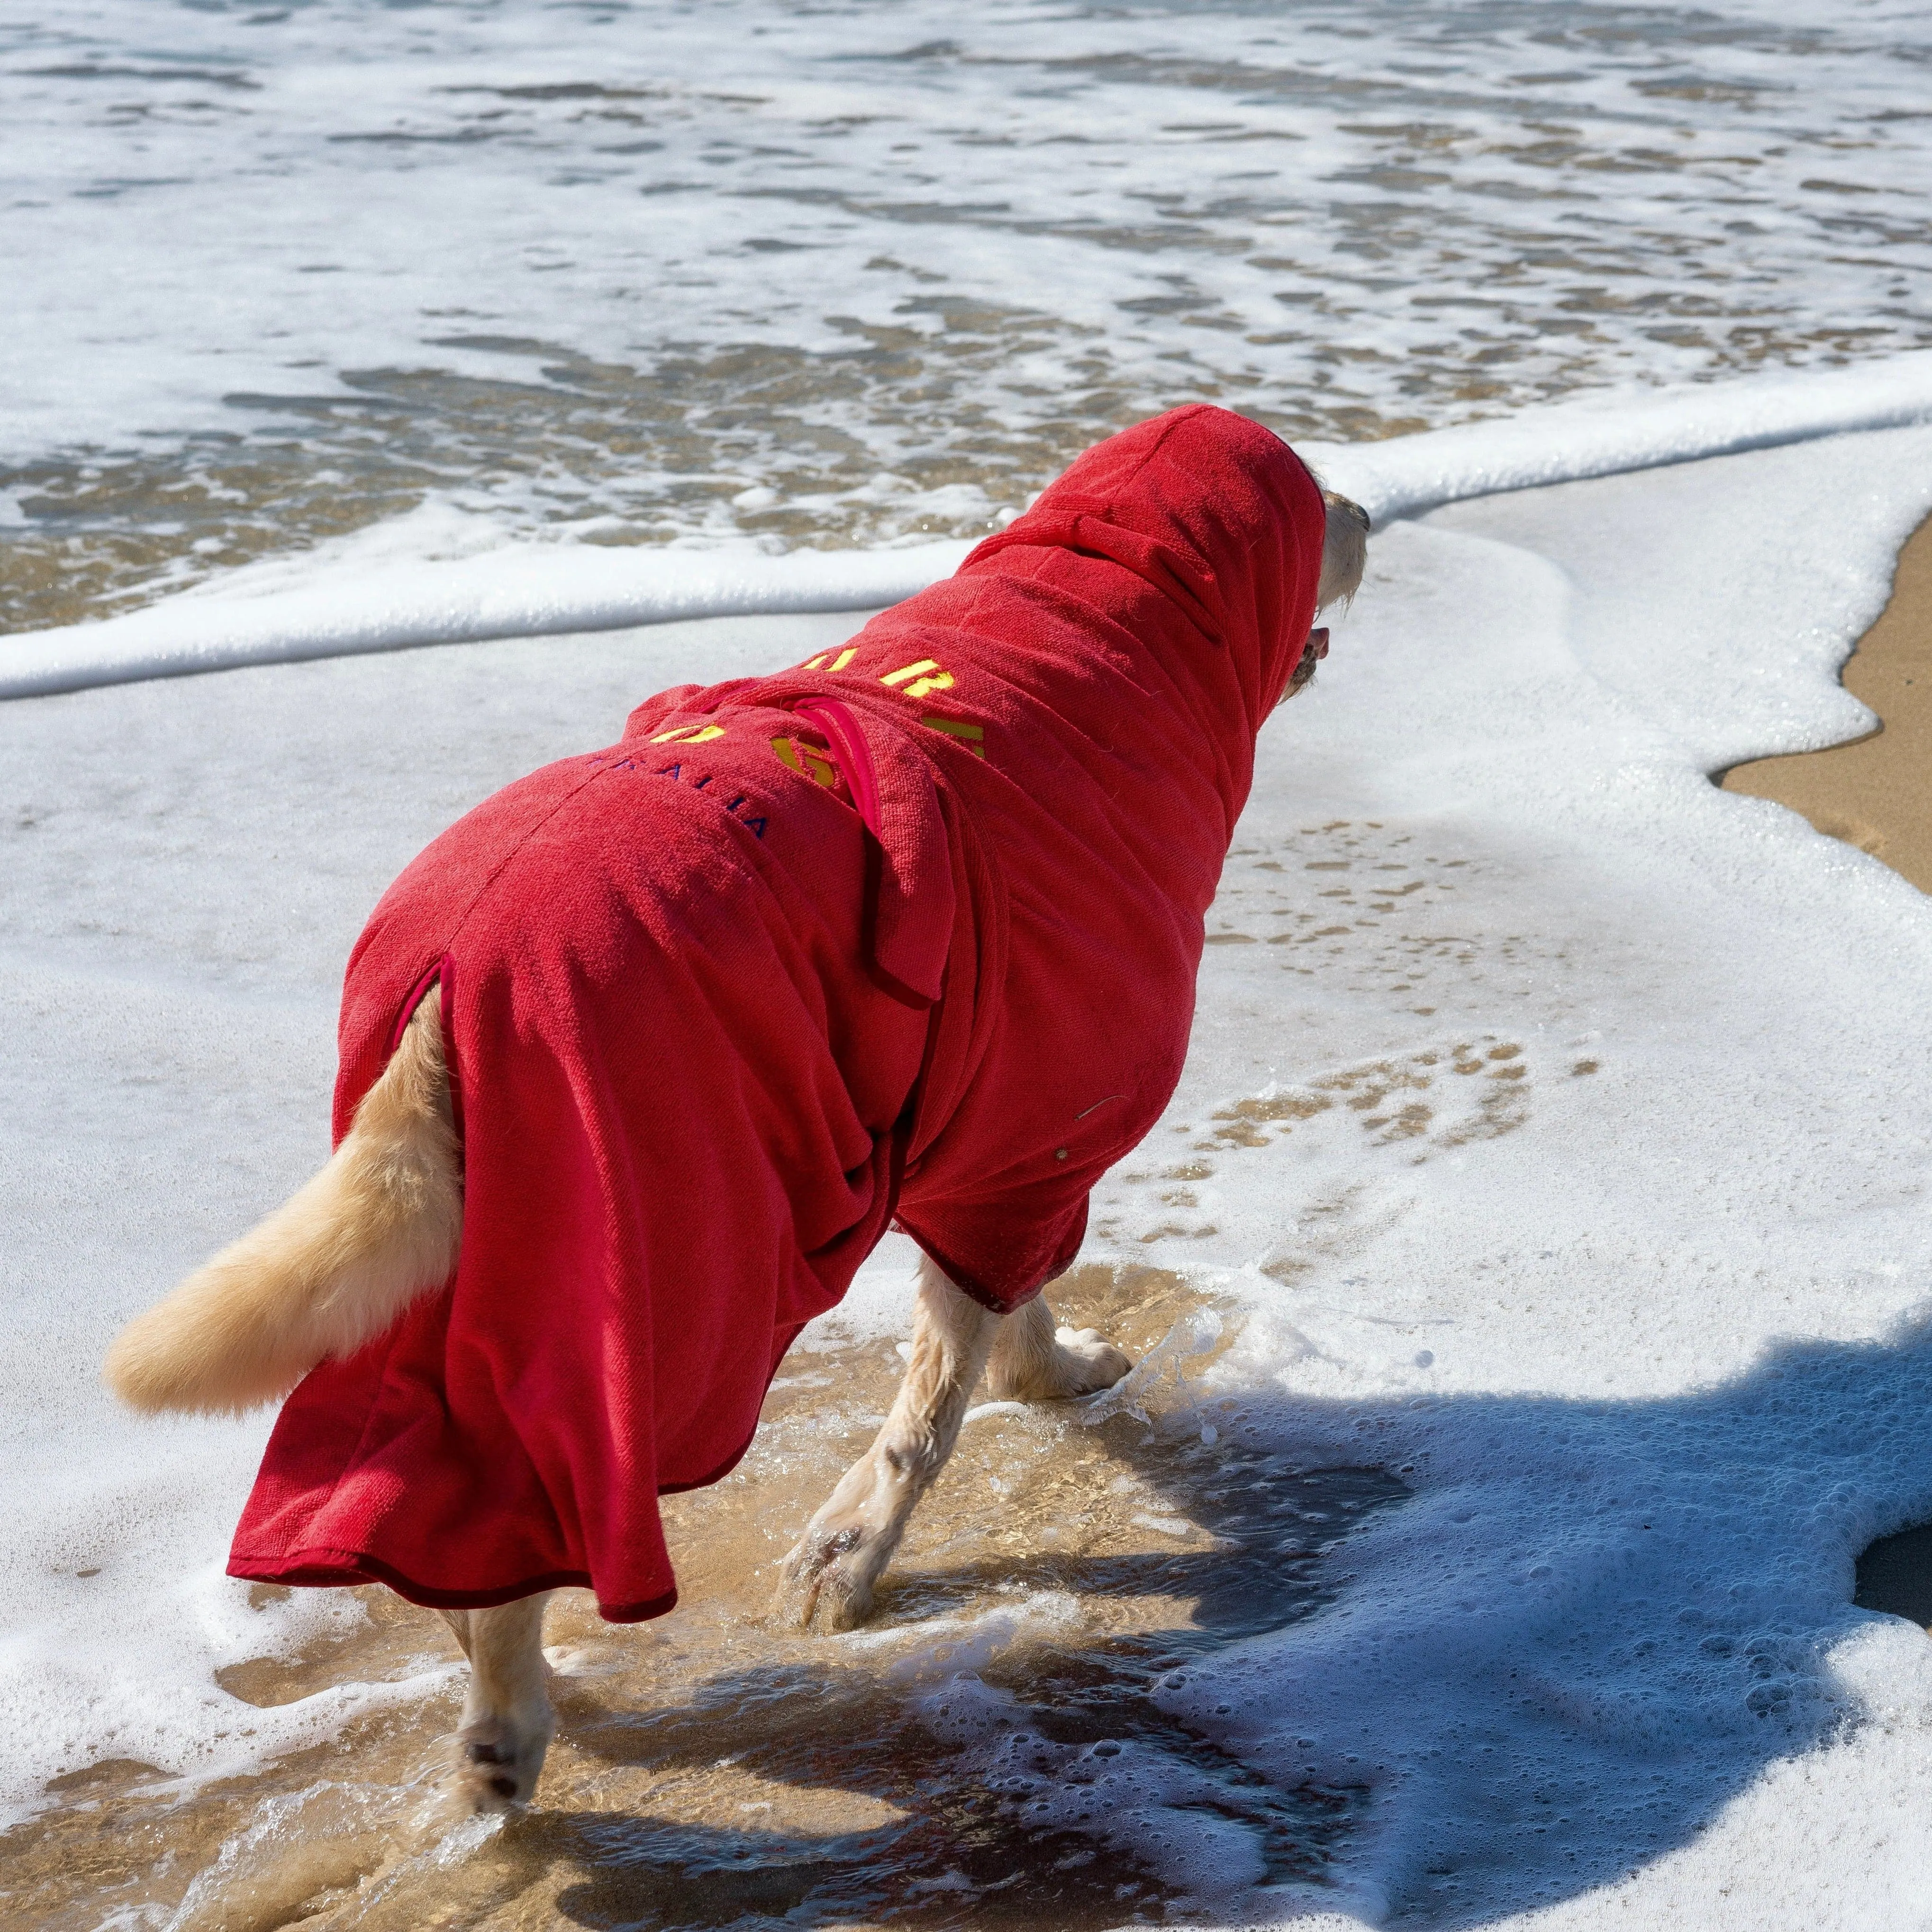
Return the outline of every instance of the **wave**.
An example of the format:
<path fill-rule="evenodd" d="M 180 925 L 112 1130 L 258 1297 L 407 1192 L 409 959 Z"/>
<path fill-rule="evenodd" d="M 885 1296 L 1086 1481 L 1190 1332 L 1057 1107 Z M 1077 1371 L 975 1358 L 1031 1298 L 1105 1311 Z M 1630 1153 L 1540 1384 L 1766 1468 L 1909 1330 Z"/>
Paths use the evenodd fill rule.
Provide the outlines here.
<path fill-rule="evenodd" d="M 1827 436 L 1900 427 L 1932 419 L 1932 352 L 1916 352 L 1822 373 L 1783 371 L 1658 392 L 1595 394 L 1513 416 L 1363 445 L 1301 444 L 1300 450 L 1329 484 L 1362 504 L 1378 524 L 1461 500 L 1798 442 Z"/>
<path fill-rule="evenodd" d="M 267 560 L 127 614 L 0 640 L 0 698 L 17 698 L 248 666 L 493 639 L 574 633 L 710 616 L 862 610 L 891 604 L 952 572 L 973 546 L 963 540 L 861 551 L 659 549 L 571 543 L 505 544 L 467 556 L 411 554 L 421 512 L 302 555 Z M 1364 505 L 1378 526 L 1458 500 L 1932 419 L 1932 352 L 1823 374 L 1784 372 L 1646 395 L 1590 395 L 1505 418 L 1366 444 L 1300 446 L 1327 482 Z"/>

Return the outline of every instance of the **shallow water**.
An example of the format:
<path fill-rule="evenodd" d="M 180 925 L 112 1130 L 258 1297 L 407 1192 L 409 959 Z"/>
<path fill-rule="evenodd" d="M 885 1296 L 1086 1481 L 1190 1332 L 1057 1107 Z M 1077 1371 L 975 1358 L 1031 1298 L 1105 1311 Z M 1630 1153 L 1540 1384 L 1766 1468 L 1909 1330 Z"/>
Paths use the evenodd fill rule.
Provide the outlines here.
<path fill-rule="evenodd" d="M 793 1924 L 1097 1927 L 1196 1913 L 1223 1865 L 1252 1900 L 1315 1885 L 1366 1804 L 1367 1790 L 1312 1775 L 1286 1787 L 1265 1781 L 1162 1706 L 1196 1663 L 1315 1614 L 1346 1581 L 1340 1550 L 1352 1528 L 1407 1495 L 1400 1477 L 1373 1467 L 1297 1468 L 1245 1443 L 1238 1402 L 1201 1404 L 1193 1384 L 1234 1330 L 1172 1275 L 1085 1268 L 1060 1290 L 1060 1312 L 1119 1336 L 1143 1363 L 1127 1390 L 1082 1406 L 995 1405 L 968 1424 L 958 1454 L 919 1515 L 872 1624 L 846 1638 L 800 1638 L 765 1621 L 776 1561 L 876 1426 L 902 1364 L 890 1343 L 795 1351 L 779 1371 L 754 1450 L 730 1478 L 666 1507 L 683 1602 L 668 1619 L 628 1629 L 602 1624 L 584 1592 L 555 1599 L 546 1628 L 562 1720 L 536 1811 L 502 1825 L 463 1819 L 441 1786 L 460 1689 L 351 1725 L 337 1743 L 286 1757 L 259 1778 L 183 1791 L 149 1767 L 119 1761 L 58 1781 L 56 1809 L 0 1839 L 0 1896 L 38 1927 L 150 1926 L 249 1932 L 277 1925 L 710 1925 L 785 1916 Z M 221 1672 L 223 1688 L 257 1706 L 284 1704 L 340 1680 L 416 1676 L 454 1651 L 440 1619 L 368 1588 L 362 1628 L 290 1661 L 266 1658 Z M 1162 1880 L 1178 1855 L 1192 1868 L 1192 1912 Z"/>
<path fill-rule="evenodd" d="M 521 531 L 623 544 L 729 538 L 830 547 L 985 531 L 1102 432 L 1182 399 L 1222 399 L 1294 435 L 1356 440 L 1504 412 L 1555 394 L 1873 356 L 1929 341 L 1925 17 L 1895 2 L 1834 17 L 1781 0 L 1694 9 L 1609 4 L 1046 5 L 778 4 L 778 0 L 370 8 L 343 0 L 276 9 L 100 0 L 0 25 L 0 108 L 14 134 L 8 266 L 17 328 L 8 350 L 0 626 L 24 629 L 106 612 L 241 562 L 431 504 L 426 554 Z"/>

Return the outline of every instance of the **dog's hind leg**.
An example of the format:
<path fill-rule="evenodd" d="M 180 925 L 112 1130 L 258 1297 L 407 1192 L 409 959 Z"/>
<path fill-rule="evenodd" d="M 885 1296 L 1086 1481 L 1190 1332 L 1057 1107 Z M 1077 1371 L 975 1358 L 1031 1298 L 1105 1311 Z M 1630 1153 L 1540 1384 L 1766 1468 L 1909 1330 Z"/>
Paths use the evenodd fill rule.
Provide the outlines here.
<path fill-rule="evenodd" d="M 989 1392 L 997 1399 L 1033 1401 L 1068 1400 L 1110 1387 L 1126 1374 L 1132 1365 L 1126 1354 L 1090 1329 L 1058 1328 L 1044 1296 L 1040 1294 L 998 1323 L 987 1370 Z"/>
<path fill-rule="evenodd" d="M 862 1622 L 872 1610 L 874 1586 L 898 1545 L 910 1514 L 951 1454 L 972 1390 L 981 1376 L 1002 1320 L 957 1289 L 928 1258 L 920 1267 L 911 1358 L 892 1409 L 872 1446 L 847 1473 L 784 1562 L 777 1613 L 794 1627 L 842 1631 Z"/>
<path fill-rule="evenodd" d="M 542 1593 L 496 1607 L 442 1611 L 470 1662 L 471 1676 L 457 1742 L 460 1787 L 477 1813 L 500 1811 L 530 1801 L 556 1725 L 548 1689 L 548 1670 L 541 1648 L 542 1624 L 549 1593 Z"/>

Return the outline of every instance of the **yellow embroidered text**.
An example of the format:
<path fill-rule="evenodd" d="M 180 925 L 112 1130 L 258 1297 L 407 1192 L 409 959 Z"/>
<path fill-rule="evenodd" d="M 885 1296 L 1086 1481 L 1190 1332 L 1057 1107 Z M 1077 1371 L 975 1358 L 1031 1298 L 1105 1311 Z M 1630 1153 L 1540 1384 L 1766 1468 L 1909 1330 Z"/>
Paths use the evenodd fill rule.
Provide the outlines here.
<path fill-rule="evenodd" d="M 984 728 L 964 720 L 934 715 L 922 716 L 920 721 L 922 725 L 950 736 L 958 740 L 976 756 L 985 758 Z"/>
<path fill-rule="evenodd" d="M 956 680 L 934 660 L 926 658 L 882 676 L 880 681 L 888 686 L 902 689 L 904 695 L 916 699 L 951 688 Z"/>
<path fill-rule="evenodd" d="M 777 737 L 770 742 L 780 761 L 789 769 L 808 778 L 823 788 L 836 788 L 839 782 L 836 766 L 817 748 L 800 743 L 789 737 Z"/>

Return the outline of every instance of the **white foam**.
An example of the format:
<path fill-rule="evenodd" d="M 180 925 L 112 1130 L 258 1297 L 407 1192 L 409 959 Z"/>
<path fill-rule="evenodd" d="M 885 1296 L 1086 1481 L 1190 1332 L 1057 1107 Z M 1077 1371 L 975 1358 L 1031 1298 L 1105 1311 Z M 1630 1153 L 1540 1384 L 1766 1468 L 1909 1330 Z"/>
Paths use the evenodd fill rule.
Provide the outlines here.
<path fill-rule="evenodd" d="M 968 18 L 937 0 L 908 0 L 882 17 L 730 0 L 698 16 L 649 6 L 612 8 L 592 26 L 572 16 L 376 14 L 337 4 L 248 17 L 95 0 L 10 28 L 6 106 L 22 139 L 14 272 L 39 325 L 16 346 L 23 426 L 56 440 L 236 421 L 224 393 L 357 394 L 344 375 L 388 365 L 525 382 L 552 345 L 617 359 L 746 340 L 843 348 L 850 325 L 936 334 L 933 292 L 1074 324 L 1136 376 L 1166 356 L 1208 376 L 1305 392 L 1320 383 L 1407 413 L 1418 365 L 1477 345 L 1511 406 L 1620 363 L 1684 374 L 1727 352 L 1718 324 L 1741 308 L 1738 356 L 1779 334 L 1826 358 L 1911 334 L 1892 289 L 1923 260 L 1922 238 L 1886 213 L 1923 178 L 1916 10 L 1892 0 L 1833 30 L 1810 6 L 1763 1 L 1711 32 L 1650 13 L 1625 16 L 1613 52 L 1582 27 L 1493 11 L 1320 3 L 1273 15 L 1150 5 L 1124 16 L 1008 3 Z M 985 376 L 1003 411 L 1016 406 L 1030 370 Z"/>
<path fill-rule="evenodd" d="M 299 557 L 271 559 L 121 617 L 8 638 L 0 643 L 0 698 L 44 695 L 109 684 L 268 664 L 510 637 L 552 635 L 722 615 L 855 610 L 892 604 L 952 571 L 970 547 L 959 542 L 862 552 L 768 554 L 742 547 L 697 550 L 568 544 L 501 545 L 473 556 L 427 558 L 408 554 L 412 536 L 429 519 L 418 513 Z"/>
<path fill-rule="evenodd" d="M 1464 1923 L 1854 1925 L 1909 1921 L 1927 1836 L 1908 1797 L 1932 1768 L 1932 1666 L 1921 1636 L 1850 1607 L 1852 1560 L 1868 1540 L 1932 1514 L 1921 1416 L 1931 1358 L 1932 1250 L 1922 1206 L 1932 1132 L 1932 908 L 1898 877 L 1775 806 L 1718 792 L 1702 776 L 1742 754 L 1855 734 L 1863 718 L 1832 680 L 1838 658 L 1882 602 L 1894 547 L 1932 504 L 1932 430 L 1846 438 L 1459 506 L 1391 532 L 1313 689 L 1264 734 L 1262 772 L 1212 925 L 1254 939 L 1210 950 L 1193 1054 L 1171 1120 L 1096 1202 L 1101 1255 L 1180 1268 L 1252 1311 L 1192 1410 L 1282 1459 L 1398 1468 L 1417 1496 L 1350 1541 L 1348 1588 L 1333 1610 L 1192 1666 L 1162 1704 L 1281 1789 L 1304 1778 L 1361 1788 L 1379 1820 L 1343 1862 L 1372 1922 L 1387 1910 Z M 1216 1114 L 1250 1096 L 1285 1099 L 1256 1147 L 1214 1140 Z M 1177 1214 L 1167 1161 L 1211 1166 Z"/>
<path fill-rule="evenodd" d="M 1432 428 L 1589 388 L 1634 391 L 1781 363 L 1814 368 L 1924 344 L 1925 20 L 1910 0 L 1878 0 L 1831 15 L 1810 0 L 1580 14 L 1489 4 L 1317 0 L 1279 9 L 1154 0 L 1123 10 L 1025 0 L 802 9 L 783 0 L 621 0 L 598 8 L 155 8 L 150 0 L 80 0 L 0 22 L 0 117 L 12 134 L 1 442 L 9 460 L 134 460 L 166 505 L 233 486 L 228 454 L 334 472 L 337 503 L 460 486 L 524 535 L 555 516 L 602 514 L 686 536 L 757 526 L 746 491 L 812 499 L 814 542 L 969 530 L 1042 480 L 1078 430 L 1205 394 L 1337 436 L 1350 422 Z M 64 522 L 28 478 L 20 500 Z"/>
<path fill-rule="evenodd" d="M 1465 500 L 1808 440 L 1821 436 L 1914 424 L 1932 418 L 1932 354 L 1912 354 L 1844 369 L 1803 373 L 1782 370 L 1676 391 L 1591 394 L 1514 416 L 1365 445 L 1304 444 L 1303 450 L 1330 484 L 1362 504 L 1378 524 Z"/>
<path fill-rule="evenodd" d="M 434 644 L 620 628 L 703 616 L 850 610 L 890 604 L 952 572 L 971 547 L 963 540 L 863 551 L 766 553 L 747 548 L 619 548 L 583 542 L 507 542 L 490 523 L 438 503 L 301 555 L 268 559 L 124 616 L 0 640 L 0 698 L 35 696 L 127 681 Z M 1576 400 L 1514 418 L 1359 446 L 1306 444 L 1304 452 L 1331 485 L 1356 498 L 1380 524 L 1457 500 L 1932 418 L 1932 354 L 1921 353 L 1837 371 L 1773 374 L 1662 394 Z"/>

